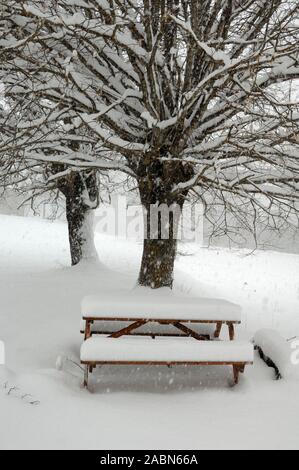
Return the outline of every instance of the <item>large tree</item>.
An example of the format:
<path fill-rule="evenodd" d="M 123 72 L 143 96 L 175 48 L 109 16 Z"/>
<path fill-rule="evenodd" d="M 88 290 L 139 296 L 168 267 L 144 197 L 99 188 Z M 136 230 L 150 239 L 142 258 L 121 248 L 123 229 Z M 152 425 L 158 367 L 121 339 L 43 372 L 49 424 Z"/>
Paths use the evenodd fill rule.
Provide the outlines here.
<path fill-rule="evenodd" d="M 1 74 L 8 95 L 38 103 L 36 117 L 28 121 L 23 120 L 10 137 L 4 129 L 2 152 L 15 147 L 29 159 L 56 162 L 83 168 L 119 168 L 136 178 L 142 204 L 149 213 L 150 206 L 182 207 L 190 191 L 195 190 L 204 203 L 212 196 L 232 204 L 247 203 L 253 211 L 262 210 L 274 217 L 282 211 L 296 210 L 299 177 L 298 154 L 298 104 L 291 100 L 279 100 L 274 88 L 299 77 L 298 0 L 82 0 L 16 1 L 10 0 L 3 3 L 0 30 L 8 26 L 10 32 L 0 39 Z M 170 236 L 166 241 L 161 234 L 161 223 L 155 239 L 145 237 L 139 284 L 154 287 L 172 286 L 176 246 L 175 231 L 178 217 L 170 217 Z M 78 134 L 89 141 L 84 152 L 75 151 L 70 142 L 78 140 Z"/>

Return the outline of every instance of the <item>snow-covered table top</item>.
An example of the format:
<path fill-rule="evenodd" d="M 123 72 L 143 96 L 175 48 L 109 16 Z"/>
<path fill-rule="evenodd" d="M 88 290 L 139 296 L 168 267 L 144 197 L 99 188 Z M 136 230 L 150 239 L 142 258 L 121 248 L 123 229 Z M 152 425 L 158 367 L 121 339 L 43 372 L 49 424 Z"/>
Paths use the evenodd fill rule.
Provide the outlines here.
<path fill-rule="evenodd" d="M 167 320 L 202 322 L 215 322 L 219 321 L 241 323 L 241 308 L 237 305 L 221 299 L 187 297 L 179 296 L 174 294 L 156 293 L 145 293 L 132 291 L 128 293 L 115 296 L 110 295 L 90 296 L 84 298 L 81 306 L 81 310 L 83 318 L 98 319 L 110 320 L 108 319 L 133 321 L 138 319 Z"/>
<path fill-rule="evenodd" d="M 136 362 L 149 361 L 174 362 L 220 362 L 229 363 L 233 362 L 248 363 L 253 363 L 254 355 L 253 345 L 248 342 L 197 341 L 189 338 L 159 338 L 155 340 L 148 338 L 131 338 L 123 337 L 117 340 L 112 338 L 102 337 L 95 337 L 87 340 L 82 344 L 81 351 L 81 362 Z"/>

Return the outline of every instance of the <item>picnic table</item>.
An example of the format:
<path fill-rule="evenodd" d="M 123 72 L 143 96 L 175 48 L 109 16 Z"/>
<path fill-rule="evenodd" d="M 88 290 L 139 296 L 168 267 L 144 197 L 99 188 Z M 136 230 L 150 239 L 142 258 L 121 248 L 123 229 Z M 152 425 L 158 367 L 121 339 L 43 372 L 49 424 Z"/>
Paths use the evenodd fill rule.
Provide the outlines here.
<path fill-rule="evenodd" d="M 235 325 L 241 324 L 241 311 L 240 307 L 227 301 L 218 299 L 198 298 L 170 295 L 146 295 L 133 292 L 119 296 L 115 300 L 111 296 L 90 296 L 85 298 L 82 303 L 82 313 L 83 323 L 81 330 L 84 334 L 84 342 L 81 349 L 81 362 L 85 367 L 84 385 L 88 387 L 88 374 L 98 365 L 112 364 L 125 365 L 214 365 L 232 365 L 234 373 L 234 382 L 238 383 L 240 372 L 244 372 L 245 366 L 253 362 L 253 347 L 250 343 L 238 342 L 234 341 L 235 335 Z M 228 325 L 229 341 L 211 341 L 219 339 L 223 325 Z M 200 332 L 197 328 L 204 324 L 215 325 L 212 335 Z M 154 338 L 155 342 L 151 341 L 146 337 Z"/>
<path fill-rule="evenodd" d="M 81 307 L 83 322 L 80 331 L 86 330 L 88 336 L 94 334 L 100 334 L 115 335 L 112 337 L 119 337 L 123 335 L 134 334 L 138 328 L 138 335 L 161 336 L 176 336 L 175 333 L 167 333 L 164 327 L 164 334 L 158 327 L 154 335 L 155 327 L 162 325 L 172 326 L 181 332 L 196 339 L 209 339 L 200 337 L 197 332 L 192 329 L 195 325 L 204 324 L 215 324 L 214 338 L 219 338 L 223 324 L 228 326 L 230 339 L 234 340 L 235 326 L 241 323 L 241 308 L 237 305 L 221 299 L 199 298 L 193 298 L 182 296 L 154 294 L 152 296 L 133 293 L 120 295 L 115 299 L 110 296 L 89 296 L 83 299 Z M 108 324 L 111 329 L 112 323 L 131 323 L 119 331 L 108 330 L 103 328 Z"/>

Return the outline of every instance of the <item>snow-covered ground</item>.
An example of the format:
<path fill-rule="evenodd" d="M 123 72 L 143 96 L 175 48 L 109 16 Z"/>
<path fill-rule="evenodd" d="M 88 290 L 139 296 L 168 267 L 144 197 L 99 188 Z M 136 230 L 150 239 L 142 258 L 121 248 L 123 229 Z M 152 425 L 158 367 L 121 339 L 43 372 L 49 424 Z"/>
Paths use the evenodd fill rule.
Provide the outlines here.
<path fill-rule="evenodd" d="M 82 372 L 78 366 L 81 337 L 79 333 L 81 299 L 86 295 L 104 292 L 114 296 L 134 288 L 140 260 L 141 246 L 132 242 L 97 235 L 97 246 L 102 265 L 86 265 L 70 269 L 66 228 L 63 223 L 51 223 L 35 219 L 0 216 L 0 339 L 6 344 L 6 367 L 0 365 L 0 448 L 122 449 L 135 448 L 157 449 L 264 448 L 299 448 L 299 380 L 274 382 L 274 373 L 256 356 L 254 367 L 248 368 L 238 387 L 230 388 L 227 381 L 232 371 L 225 368 L 163 368 L 109 367 L 97 370 L 94 394 L 81 389 Z M 220 249 L 201 249 L 192 244 L 181 246 L 176 269 L 176 290 L 198 296 L 220 297 L 240 304 L 243 309 L 243 322 L 236 332 L 239 339 L 250 339 L 259 328 L 275 328 L 287 339 L 299 334 L 299 255 L 268 252 L 256 252 L 251 255 L 244 251 Z"/>

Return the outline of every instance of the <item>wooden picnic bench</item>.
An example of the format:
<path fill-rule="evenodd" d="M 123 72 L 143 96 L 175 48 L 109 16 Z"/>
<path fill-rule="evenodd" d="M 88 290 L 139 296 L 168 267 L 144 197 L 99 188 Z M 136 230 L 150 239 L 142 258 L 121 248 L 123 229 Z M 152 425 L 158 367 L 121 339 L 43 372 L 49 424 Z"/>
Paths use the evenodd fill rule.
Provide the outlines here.
<path fill-rule="evenodd" d="M 84 342 L 81 349 L 81 364 L 85 366 L 84 386 L 88 388 L 88 376 L 96 366 L 101 365 L 194 365 L 198 366 L 215 365 L 233 366 L 234 380 L 235 385 L 239 380 L 239 373 L 244 372 L 246 364 L 253 364 L 253 346 L 249 343 L 239 343 L 234 341 L 235 335 L 235 325 L 241 323 L 241 313 L 239 308 L 233 304 L 212 299 L 194 299 L 191 303 L 189 298 L 171 298 L 167 297 L 161 301 L 161 297 L 153 297 L 149 306 L 144 298 L 125 296 L 118 300 L 121 305 L 116 305 L 112 299 L 90 297 L 84 300 L 82 304 L 83 324 L 80 331 L 84 333 Z M 220 336 L 223 325 L 228 325 L 229 337 L 230 341 L 211 341 L 211 335 L 202 334 L 194 328 L 204 324 L 215 324 L 212 337 L 217 340 Z M 184 309 L 184 315 L 178 313 L 180 308 Z M 116 311 L 118 307 L 121 313 L 106 313 Z M 169 327 L 173 328 L 169 332 L 164 329 Z M 155 339 L 154 343 L 146 337 Z M 150 309 L 151 315 L 147 313 Z M 163 331 L 158 330 L 162 327 Z"/>

